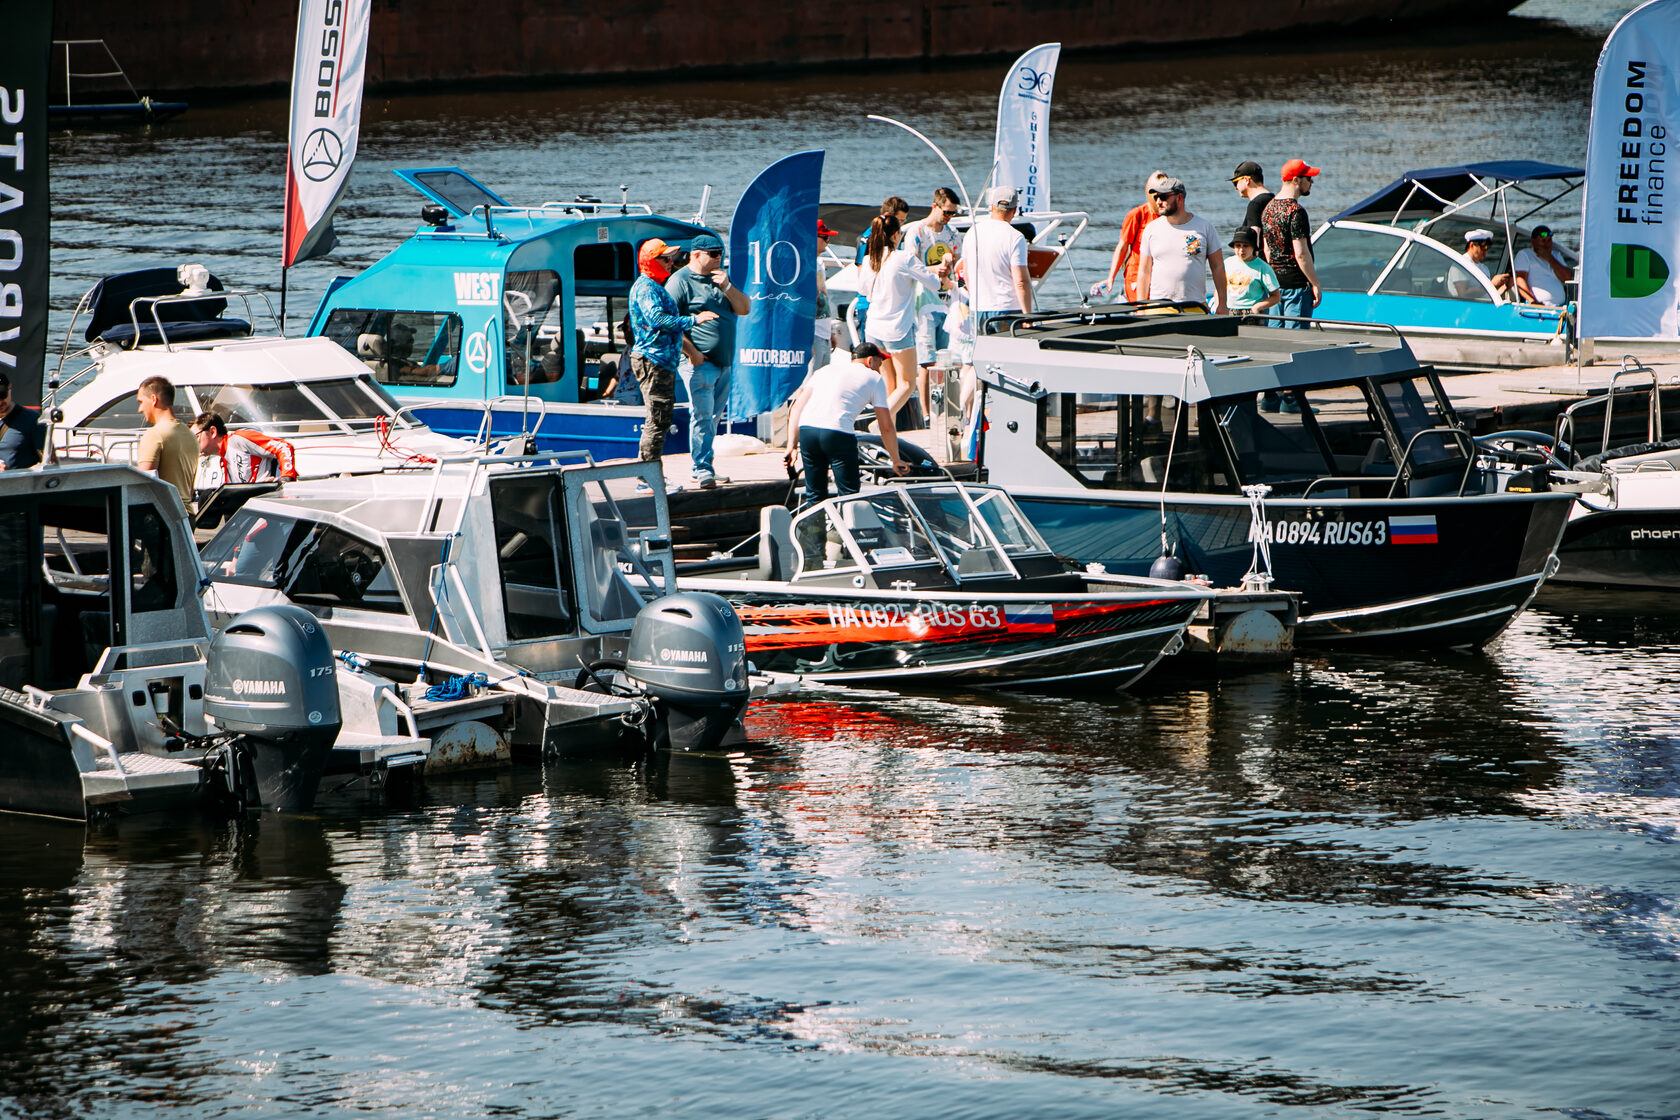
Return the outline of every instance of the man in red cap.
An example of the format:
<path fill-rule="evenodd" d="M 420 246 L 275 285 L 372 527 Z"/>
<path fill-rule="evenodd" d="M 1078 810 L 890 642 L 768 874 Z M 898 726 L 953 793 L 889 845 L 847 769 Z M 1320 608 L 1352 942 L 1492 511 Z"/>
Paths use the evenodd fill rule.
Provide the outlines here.
<path fill-rule="evenodd" d="M 811 370 L 820 369 L 828 364 L 833 352 L 833 339 L 837 323 L 827 289 L 824 269 L 819 266 L 816 270 L 816 282 L 817 292 L 814 322 L 814 339 L 811 354 Z M 819 259 L 827 254 L 831 241 L 838 233 L 819 218 L 816 226 L 817 252 Z"/>
<path fill-rule="evenodd" d="M 659 461 L 673 416 L 677 369 L 685 342 L 684 333 L 697 324 L 718 318 L 715 312 L 707 310 L 691 315 L 681 315 L 664 285 L 680 262 L 681 250 L 655 238 L 643 243 L 638 253 L 638 276 L 630 292 L 629 321 L 634 342 L 629 355 L 631 368 L 642 391 L 647 411 L 639 443 L 640 461 Z"/>
<path fill-rule="evenodd" d="M 1310 194 L 1314 179 L 1321 171 L 1296 157 L 1283 165 L 1281 185 L 1274 198 L 1264 209 L 1261 222 L 1266 258 L 1276 275 L 1282 296 L 1278 309 L 1279 315 L 1298 320 L 1310 318 L 1322 295 L 1312 258 L 1310 220 L 1299 200 Z M 1304 322 L 1283 322 L 1284 327 L 1307 329 Z"/>

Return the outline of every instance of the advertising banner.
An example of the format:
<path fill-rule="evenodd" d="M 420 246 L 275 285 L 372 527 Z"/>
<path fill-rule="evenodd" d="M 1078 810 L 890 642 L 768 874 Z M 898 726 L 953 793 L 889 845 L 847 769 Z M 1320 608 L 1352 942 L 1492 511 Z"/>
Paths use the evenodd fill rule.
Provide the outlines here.
<path fill-rule="evenodd" d="M 1680 200 L 1680 169 L 1673 164 L 1673 146 L 1680 137 L 1680 0 L 1652 0 L 1621 19 L 1602 48 L 1594 82 L 1583 207 L 1583 229 L 1579 278 L 1579 331 L 1584 338 L 1680 338 Z"/>
<path fill-rule="evenodd" d="M 1050 184 L 1048 158 L 1048 127 L 1055 72 L 1060 52 L 1060 43 L 1048 43 L 1032 48 L 1013 63 L 1000 92 L 995 139 L 993 184 L 1014 187 L 1021 193 L 1020 210 L 1023 214 L 1050 210 Z"/>
<path fill-rule="evenodd" d="M 35 406 L 40 400 L 47 339 L 50 243 L 47 145 L 48 69 L 51 46 L 52 4 L 41 0 L 0 0 L 0 85 L 0 370 L 11 382 L 14 402 Z"/>
<path fill-rule="evenodd" d="M 744 192 L 730 224 L 728 273 L 751 300 L 751 312 L 738 323 L 729 416 L 742 419 L 775 409 L 785 402 L 804 380 L 811 354 L 816 303 L 816 229 L 824 151 L 816 150 L 791 155 L 765 168 Z"/>
<path fill-rule="evenodd" d="M 359 133 L 371 0 L 300 0 L 292 92 L 284 225 L 283 268 L 330 253 L 337 243 L 330 219 L 344 191 L 355 156 Z"/>

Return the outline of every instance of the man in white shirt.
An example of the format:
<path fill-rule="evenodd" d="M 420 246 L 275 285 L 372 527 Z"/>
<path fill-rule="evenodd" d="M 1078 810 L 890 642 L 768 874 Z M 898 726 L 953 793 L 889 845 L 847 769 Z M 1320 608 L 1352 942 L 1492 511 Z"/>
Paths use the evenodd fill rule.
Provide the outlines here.
<path fill-rule="evenodd" d="M 1568 301 L 1565 283 L 1574 279 L 1574 270 L 1565 265 L 1555 256 L 1552 231 L 1548 225 L 1534 226 L 1529 236 L 1530 246 L 1517 254 L 1513 269 L 1520 294 L 1525 290 L 1529 302 L 1552 307 L 1561 307 Z"/>
<path fill-rule="evenodd" d="M 1033 296 L 1028 269 L 1028 245 L 1023 235 L 1010 224 L 1018 211 L 1019 197 L 1015 187 L 995 186 L 984 195 L 990 216 L 977 218 L 963 239 L 961 256 L 967 261 L 967 272 L 977 336 L 984 333 L 985 322 L 1000 315 L 1032 312 Z"/>
<path fill-rule="evenodd" d="M 1477 276 L 1473 276 L 1461 266 L 1454 264 L 1449 269 L 1449 280 L 1454 296 L 1461 299 L 1476 299 L 1485 298 L 1484 290 L 1477 278 L 1489 280 L 1499 295 L 1508 298 L 1512 297 L 1512 278 L 1510 273 L 1502 273 L 1490 277 L 1485 264 L 1490 252 L 1493 236 L 1490 231 L 1483 229 L 1473 229 L 1465 233 L 1465 254 Z"/>
<path fill-rule="evenodd" d="M 807 506 L 828 498 L 828 478 L 831 467 L 837 492 L 841 495 L 856 493 L 861 486 L 855 420 L 864 408 L 873 407 L 880 437 L 897 473 L 903 474 L 907 468 L 900 456 L 885 381 L 879 372 L 885 355 L 875 344 L 866 342 L 854 349 L 852 363 L 834 363 L 813 372 L 794 398 L 789 417 L 789 438 L 783 461 L 791 469 L 797 448 L 803 462 Z"/>
<path fill-rule="evenodd" d="M 1169 177 L 1150 192 L 1159 209 L 1159 219 L 1146 225 L 1140 243 L 1139 291 L 1147 298 L 1206 303 L 1206 274 L 1211 272 L 1215 290 L 1216 312 L 1227 313 L 1226 275 L 1218 235 L 1211 223 L 1192 214 L 1184 204 L 1185 188 L 1181 180 Z"/>

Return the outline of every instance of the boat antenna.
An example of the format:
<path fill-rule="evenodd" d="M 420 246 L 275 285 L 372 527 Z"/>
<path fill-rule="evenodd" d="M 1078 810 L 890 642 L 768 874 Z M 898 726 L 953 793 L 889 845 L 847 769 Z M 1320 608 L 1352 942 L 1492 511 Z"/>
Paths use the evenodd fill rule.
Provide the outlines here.
<path fill-rule="evenodd" d="M 867 119 L 889 124 L 905 130 L 926 144 L 939 158 L 950 173 L 958 188 L 962 192 L 965 206 L 972 216 L 973 206 L 968 192 L 956 170 L 940 148 L 926 136 L 914 128 L 895 119 L 877 114 L 868 114 Z"/>
<path fill-rule="evenodd" d="M 712 185 L 708 183 L 703 185 L 699 206 L 690 224 L 703 225 L 705 216 L 712 190 Z"/>

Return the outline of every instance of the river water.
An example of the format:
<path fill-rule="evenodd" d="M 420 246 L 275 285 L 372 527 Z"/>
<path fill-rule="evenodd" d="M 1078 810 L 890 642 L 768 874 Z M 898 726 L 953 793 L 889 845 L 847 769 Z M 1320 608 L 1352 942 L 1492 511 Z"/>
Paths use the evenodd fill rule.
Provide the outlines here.
<path fill-rule="evenodd" d="M 983 695 L 762 705 L 749 716 L 750 748 L 722 758 L 560 760 L 474 781 L 432 781 L 415 804 L 377 808 L 333 798 L 311 817 L 219 823 L 161 819 L 82 829 L 0 820 L 0 1117 L 392 1115 L 409 1117 L 1346 1116 L 1653 1118 L 1680 1114 L 1680 610 L 1673 598 L 1552 592 L 1482 656 L 1306 656 L 1290 669 L 1210 685 L 1155 682 L 1134 695 L 1053 699 Z M 1057 84 L 1053 190 L 1111 232 L 1153 166 L 1175 171 L 1222 229 L 1241 213 L 1224 180 L 1239 159 L 1305 156 L 1325 168 L 1314 213 L 1350 204 L 1403 168 L 1498 156 L 1579 160 L 1597 43 L 1623 6 L 1557 3 L 1471 33 L 1068 62 Z M 362 159 L 340 218 L 341 255 L 294 270 L 290 307 L 295 329 L 331 275 L 373 262 L 417 211 L 389 167 L 459 162 L 518 199 L 563 198 L 631 182 L 634 197 L 689 214 L 710 182 L 719 218 L 759 167 L 792 149 L 827 146 L 829 197 L 925 196 L 943 179 L 915 141 L 861 117 L 885 110 L 942 139 L 961 169 L 986 163 L 996 66 L 722 82 L 451 94 L 370 102 Z M 276 284 L 283 104 L 267 101 L 202 108 L 151 132 L 65 134 L 54 138 L 56 321 L 101 274 L 197 258 L 233 283 Z M 1076 267 L 1093 274 L 1111 246 L 1093 234 Z"/>

